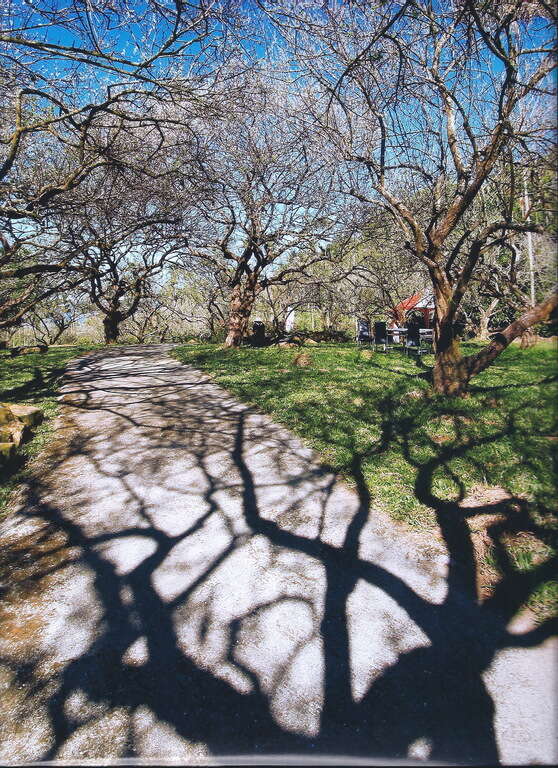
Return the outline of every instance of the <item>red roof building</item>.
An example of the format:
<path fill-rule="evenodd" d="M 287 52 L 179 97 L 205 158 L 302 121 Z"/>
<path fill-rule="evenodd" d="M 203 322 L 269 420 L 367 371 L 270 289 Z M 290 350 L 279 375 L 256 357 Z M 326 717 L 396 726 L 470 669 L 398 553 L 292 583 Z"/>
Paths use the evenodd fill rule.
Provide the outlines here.
<path fill-rule="evenodd" d="M 420 312 L 422 315 L 425 328 L 431 327 L 435 309 L 435 304 L 432 296 L 417 293 L 399 303 L 392 311 L 394 318 L 393 326 L 406 321 L 406 316 L 411 312 Z"/>

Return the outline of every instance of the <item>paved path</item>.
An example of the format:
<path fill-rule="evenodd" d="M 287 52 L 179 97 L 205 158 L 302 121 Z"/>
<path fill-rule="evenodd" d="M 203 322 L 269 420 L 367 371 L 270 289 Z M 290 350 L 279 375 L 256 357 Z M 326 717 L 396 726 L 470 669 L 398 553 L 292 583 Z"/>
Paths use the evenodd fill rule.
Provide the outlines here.
<path fill-rule="evenodd" d="M 222 755 L 254 753 L 414 758 L 453 762 L 553 762 L 553 643 L 532 632 L 513 635 L 460 589 L 455 569 L 439 541 L 404 531 L 373 509 L 356 465 L 357 487 L 352 491 L 320 466 L 311 452 L 289 432 L 242 405 L 200 373 L 169 358 L 167 346 L 117 348 L 98 352 L 70 364 L 60 434 L 19 511 L 3 528 L 24 581 L 4 606 L 1 681 L 4 691 L 1 760 L 135 757 L 200 763 Z"/>

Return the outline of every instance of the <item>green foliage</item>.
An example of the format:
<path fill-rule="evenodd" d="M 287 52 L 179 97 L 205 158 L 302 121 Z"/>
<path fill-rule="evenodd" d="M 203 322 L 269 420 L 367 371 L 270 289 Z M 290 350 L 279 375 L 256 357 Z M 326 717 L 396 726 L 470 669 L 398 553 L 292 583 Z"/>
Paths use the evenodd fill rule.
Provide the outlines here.
<path fill-rule="evenodd" d="M 306 348 L 312 363 L 304 369 L 292 364 L 297 350 L 280 348 L 225 350 L 209 345 L 176 348 L 175 357 L 212 373 L 216 382 L 292 429 L 318 451 L 326 464 L 354 484 L 353 467 L 357 458 L 372 497 L 372 507 L 385 509 L 396 521 L 435 531 L 438 516 L 455 509 L 471 491 L 481 494 L 499 486 L 526 505 L 528 514 L 536 525 L 542 525 L 550 538 L 556 537 L 556 518 L 548 511 L 553 508 L 556 488 L 553 460 L 555 454 L 557 375 L 556 348 L 545 341 L 526 351 L 513 344 L 492 366 L 476 378 L 467 397 L 451 399 L 433 394 L 427 377 L 434 358 L 415 359 L 400 352 L 385 353 L 362 350 L 350 344 L 325 344 Z M 521 554 L 515 567 L 524 568 L 529 555 Z M 473 352 L 479 345 L 466 342 L 464 352 Z M 554 594 L 550 585 L 544 594 Z"/>

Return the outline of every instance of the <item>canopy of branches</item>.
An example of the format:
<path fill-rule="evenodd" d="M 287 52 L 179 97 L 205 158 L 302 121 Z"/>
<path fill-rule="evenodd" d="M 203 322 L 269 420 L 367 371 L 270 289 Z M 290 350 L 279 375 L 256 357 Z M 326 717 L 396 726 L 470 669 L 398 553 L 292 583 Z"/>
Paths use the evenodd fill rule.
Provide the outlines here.
<path fill-rule="evenodd" d="M 315 308 L 327 323 L 350 322 L 350 316 L 389 316 L 402 299 L 418 291 L 435 296 L 436 388 L 448 394 L 457 393 L 515 337 L 554 312 L 553 257 L 556 229 L 554 78 L 555 8 L 545 0 L 490 2 L 484 0 L 297 3 L 279 0 L 174 2 L 170 0 L 102 0 L 92 3 L 9 0 L 0 11 L 0 325 L 8 334 L 25 324 L 45 324 L 52 330 L 84 316 L 99 316 L 107 343 L 116 341 L 125 327 L 140 340 L 169 334 L 172 327 L 222 336 L 229 347 L 241 344 L 256 310 L 281 327 L 292 306 Z M 507 328 L 473 359 L 462 358 L 454 328 L 460 316 L 486 338 L 490 321 Z M 55 313 L 65 306 L 65 321 Z"/>

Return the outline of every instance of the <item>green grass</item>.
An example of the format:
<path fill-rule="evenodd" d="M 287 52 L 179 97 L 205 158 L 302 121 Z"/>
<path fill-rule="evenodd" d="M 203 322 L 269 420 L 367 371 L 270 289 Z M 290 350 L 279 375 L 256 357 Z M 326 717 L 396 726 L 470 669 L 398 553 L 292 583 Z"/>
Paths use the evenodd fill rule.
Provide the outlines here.
<path fill-rule="evenodd" d="M 50 347 L 46 353 L 37 353 L 11 358 L 7 352 L 0 353 L 0 402 L 36 405 L 43 411 L 45 418 L 42 424 L 33 431 L 32 439 L 21 445 L 14 458 L 7 464 L 0 467 L 0 519 L 8 512 L 12 494 L 25 479 L 28 462 L 44 448 L 52 432 L 53 420 L 57 413 L 58 405 L 56 398 L 58 386 L 66 363 L 91 348 L 91 345 L 79 345 L 69 347 Z"/>
<path fill-rule="evenodd" d="M 558 368 L 555 344 L 546 342 L 523 351 L 513 344 L 492 366 L 473 380 L 469 395 L 454 400 L 433 393 L 427 375 L 434 358 L 425 355 L 420 361 L 397 352 L 388 354 L 357 349 L 354 344 L 308 346 L 304 348 L 311 361 L 307 368 L 293 365 L 298 349 L 276 348 L 227 350 L 213 345 L 183 346 L 174 351 L 176 358 L 213 374 L 214 380 L 246 402 L 253 404 L 298 434 L 320 453 L 323 461 L 353 484 L 361 472 L 376 508 L 381 507 L 397 520 L 421 529 L 436 530 L 438 516 L 458 505 L 472 490 L 478 495 L 497 485 L 520 499 L 523 510 L 543 537 L 548 551 L 555 552 L 556 518 L 553 513 L 556 491 L 555 473 L 557 376 Z M 512 553 L 520 551 L 517 569 L 534 567 L 529 555 L 512 546 Z M 464 345 L 466 353 L 477 349 L 473 343 Z M 550 583 L 545 592 L 556 595 L 556 589 Z"/>

